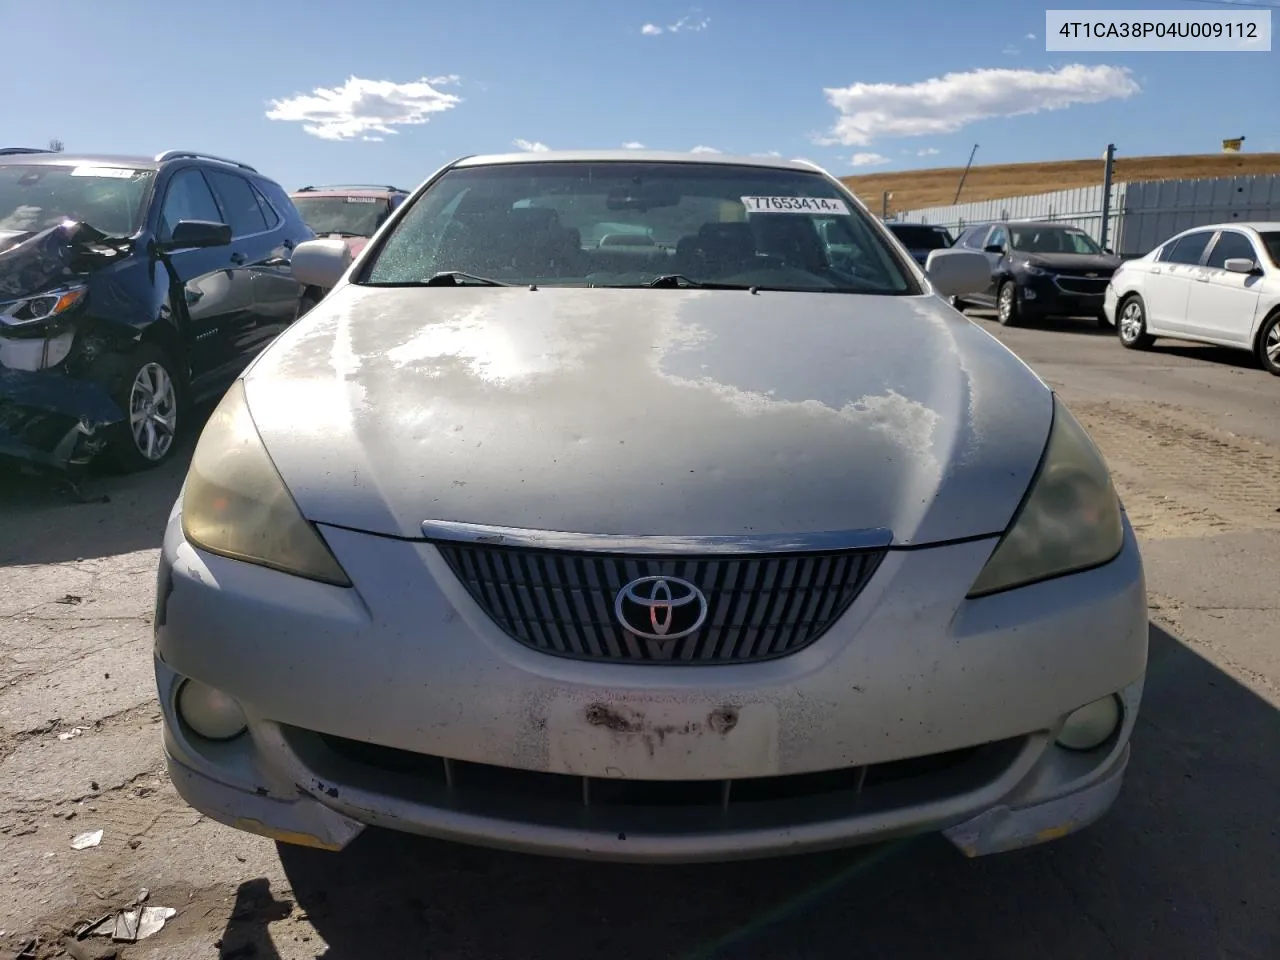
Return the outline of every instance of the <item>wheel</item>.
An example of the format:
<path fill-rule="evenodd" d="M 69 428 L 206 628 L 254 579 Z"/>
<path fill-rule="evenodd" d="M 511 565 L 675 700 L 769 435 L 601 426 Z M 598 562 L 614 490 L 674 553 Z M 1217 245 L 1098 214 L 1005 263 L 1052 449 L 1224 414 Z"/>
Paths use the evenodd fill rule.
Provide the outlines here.
<path fill-rule="evenodd" d="M 103 359 L 98 379 L 107 387 L 115 401 L 126 414 L 126 421 L 120 425 L 104 451 L 109 459 L 122 472 L 135 472 L 156 467 L 168 461 L 174 453 L 183 421 L 184 381 L 179 378 L 176 365 L 157 344 L 144 342 L 130 353 L 110 355 Z"/>
<path fill-rule="evenodd" d="M 1264 323 L 1259 335 L 1258 344 L 1258 357 L 1263 368 L 1273 375 L 1280 376 L 1280 310 L 1272 314 Z"/>
<path fill-rule="evenodd" d="M 1020 315 L 1016 284 L 1012 281 L 1006 280 L 1000 284 L 997 294 L 997 305 L 998 319 L 1001 325 L 1008 326 L 1017 326 L 1020 321 Z"/>
<path fill-rule="evenodd" d="M 1144 303 L 1138 295 L 1134 294 L 1124 299 L 1120 304 L 1117 311 L 1117 331 L 1121 344 L 1127 348 L 1143 350 L 1148 349 L 1154 342 L 1155 338 L 1146 332 L 1145 309 Z"/>

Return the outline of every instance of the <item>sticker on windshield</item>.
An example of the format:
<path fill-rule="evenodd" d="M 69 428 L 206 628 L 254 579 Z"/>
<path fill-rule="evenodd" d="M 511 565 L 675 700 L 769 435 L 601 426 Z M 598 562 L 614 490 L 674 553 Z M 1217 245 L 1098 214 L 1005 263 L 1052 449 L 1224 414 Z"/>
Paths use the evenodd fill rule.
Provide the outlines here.
<path fill-rule="evenodd" d="M 123 179 L 128 179 L 134 176 L 137 171 L 131 169 L 95 166 L 80 166 L 73 169 L 69 175 L 79 177 L 93 177 Z"/>
<path fill-rule="evenodd" d="M 362 197 L 350 196 L 346 198 L 346 203 L 376 203 L 378 198 L 370 197 Z"/>
<path fill-rule="evenodd" d="M 840 199 L 805 197 L 782 197 L 754 196 L 740 198 L 748 213 L 783 213 L 848 215 L 849 211 L 845 203 Z"/>

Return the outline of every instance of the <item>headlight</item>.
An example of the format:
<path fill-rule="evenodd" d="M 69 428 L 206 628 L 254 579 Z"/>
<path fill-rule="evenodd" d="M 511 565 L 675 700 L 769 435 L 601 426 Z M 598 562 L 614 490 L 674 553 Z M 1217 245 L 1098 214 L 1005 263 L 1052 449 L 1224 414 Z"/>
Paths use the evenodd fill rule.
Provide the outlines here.
<path fill-rule="evenodd" d="M 1122 549 L 1124 535 L 1119 500 L 1102 456 L 1081 425 L 1055 396 L 1051 432 L 1039 469 L 1013 521 L 967 595 L 974 598 L 1096 566 L 1114 559 Z"/>
<path fill-rule="evenodd" d="M 182 526 L 187 539 L 200 548 L 216 554 L 339 586 L 351 586 L 350 581 L 314 527 L 302 516 L 260 439 L 245 400 L 243 383 L 238 379 L 221 400 L 199 438 L 186 479 L 182 508 Z"/>
<path fill-rule="evenodd" d="M 1023 268 L 1024 272 L 1029 275 L 1038 276 L 1046 275 L 1048 271 L 1038 266 L 1027 264 Z"/>
<path fill-rule="evenodd" d="M 84 298 L 86 291 L 85 286 L 75 286 L 45 292 L 37 295 L 0 305 L 0 322 L 8 326 L 18 326 L 45 321 L 63 314 L 70 310 Z"/>

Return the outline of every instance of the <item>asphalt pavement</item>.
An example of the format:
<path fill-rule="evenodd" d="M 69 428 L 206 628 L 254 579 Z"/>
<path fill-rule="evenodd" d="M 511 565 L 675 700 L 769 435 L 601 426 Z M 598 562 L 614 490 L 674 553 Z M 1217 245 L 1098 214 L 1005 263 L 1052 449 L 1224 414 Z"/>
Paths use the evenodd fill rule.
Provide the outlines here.
<path fill-rule="evenodd" d="M 0 475 L 0 959 L 40 934 L 39 957 L 60 956 L 61 933 L 148 892 L 147 903 L 178 910 L 161 931 L 122 950 L 123 958 L 251 957 L 255 960 L 414 958 L 840 958 L 1280 958 L 1280 589 L 1280 384 L 1242 353 L 1169 343 L 1135 354 L 1088 322 L 1007 331 L 975 313 L 973 319 L 1002 339 L 1059 391 L 1103 448 L 1144 548 L 1152 617 L 1150 670 L 1126 786 L 1105 820 L 1059 842 L 996 857 L 968 861 L 936 836 L 824 855 L 728 865 L 640 867 L 533 858 L 369 831 L 340 855 L 277 845 L 209 822 L 181 803 L 164 776 L 150 662 L 150 625 L 158 537 L 186 467 L 183 461 L 142 477 L 93 479 L 77 504 L 45 482 Z M 74 851 L 72 837 L 102 829 L 99 845 Z"/>

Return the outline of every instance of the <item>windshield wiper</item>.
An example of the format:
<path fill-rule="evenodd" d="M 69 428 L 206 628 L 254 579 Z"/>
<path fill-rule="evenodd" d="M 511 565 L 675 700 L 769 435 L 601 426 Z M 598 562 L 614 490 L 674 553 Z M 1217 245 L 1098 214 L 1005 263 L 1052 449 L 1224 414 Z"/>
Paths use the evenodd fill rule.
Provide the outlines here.
<path fill-rule="evenodd" d="M 512 286 L 513 284 L 479 276 L 460 271 L 438 271 L 422 283 L 427 286 L 462 285 L 469 283 L 487 286 Z"/>

